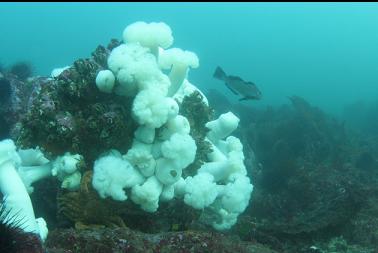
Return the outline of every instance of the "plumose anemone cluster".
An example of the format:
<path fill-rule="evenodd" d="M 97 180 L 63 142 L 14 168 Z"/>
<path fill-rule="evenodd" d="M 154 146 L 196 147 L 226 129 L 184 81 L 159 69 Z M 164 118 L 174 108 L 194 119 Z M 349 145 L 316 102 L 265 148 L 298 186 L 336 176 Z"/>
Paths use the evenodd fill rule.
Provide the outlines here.
<path fill-rule="evenodd" d="M 123 33 L 123 43 L 116 43 L 110 48 L 98 48 L 95 61 L 79 60 L 72 66 L 54 70 L 50 79 L 42 83 L 34 100 L 30 100 L 32 110 L 23 121 L 18 142 L 28 144 L 17 148 L 11 139 L 0 141 L 0 188 L 4 197 L 3 204 L 7 210 L 21 210 L 26 223 L 25 231 L 36 233 L 44 240 L 48 234 L 44 219 L 35 219 L 29 196 L 33 189 L 33 183 L 47 177 L 56 177 L 66 191 L 77 191 L 82 180 L 83 161 L 90 165 L 89 170 L 93 169 L 92 185 L 101 198 L 110 198 L 116 201 L 130 200 L 146 212 L 157 212 L 160 203 L 182 198 L 185 204 L 206 214 L 208 224 L 217 230 L 225 230 L 231 228 L 248 205 L 253 188 L 244 165 L 243 146 L 239 139 L 231 135 L 238 126 L 239 120 L 231 111 L 214 120 L 206 117 L 197 120 L 185 106 L 190 106 L 190 101 L 195 101 L 194 108 L 201 107 L 201 112 L 211 112 L 206 96 L 188 80 L 188 69 L 199 67 L 199 59 L 195 53 L 177 48 L 170 48 L 174 41 L 170 27 L 164 23 L 154 23 L 136 22 L 126 27 Z M 107 142 L 96 147 L 96 143 L 91 143 L 92 147 L 79 144 L 81 140 L 95 140 L 101 138 L 112 140 L 110 131 L 97 136 L 95 118 L 88 113 L 94 112 L 108 124 L 112 125 L 118 111 L 124 113 L 116 123 L 131 127 L 118 127 L 117 131 L 133 131 L 128 144 L 117 143 L 123 150 L 112 147 L 112 143 Z M 45 131 L 40 131 L 38 143 L 33 135 L 37 120 L 27 120 L 36 116 L 33 112 L 40 113 L 41 122 L 46 119 Z M 75 143 L 65 142 L 63 151 L 55 139 L 75 140 Z M 44 133 L 51 141 L 40 140 Z M 90 108 L 82 114 L 78 108 Z M 89 118 L 80 124 L 77 119 Z M 62 110 L 66 104 L 71 112 Z M 59 110 L 63 112 L 58 115 L 52 113 Z M 122 106 L 115 104 L 126 100 Z M 53 134 L 48 129 L 58 129 Z M 92 104 L 95 99 L 99 99 L 98 103 Z M 93 146 L 96 152 L 89 152 Z M 64 97 L 68 102 L 62 103 Z M 90 133 L 82 130 L 89 129 Z"/>
<path fill-rule="evenodd" d="M 187 80 L 188 69 L 199 67 L 199 60 L 195 53 L 176 48 L 168 48 L 174 43 L 170 27 L 163 23 L 153 23 L 137 22 L 126 27 L 123 33 L 123 44 L 113 49 L 108 58 L 108 69 L 99 71 L 96 80 L 97 87 L 103 92 L 134 97 L 132 108 L 132 115 L 138 124 L 131 149 L 124 155 L 114 150 L 100 157 L 94 164 L 93 186 L 103 198 L 110 197 L 115 200 L 124 201 L 130 196 L 131 200 L 147 212 L 155 212 L 159 206 L 159 201 L 169 201 L 175 197 L 182 198 L 186 204 L 196 209 L 206 209 L 214 214 L 213 227 L 219 230 L 227 229 L 234 225 L 238 216 L 247 207 L 253 187 L 248 179 L 244 163 L 243 146 L 238 138 L 229 135 L 238 127 L 239 119 L 231 112 L 222 114 L 218 119 L 205 123 L 209 130 L 206 141 L 212 145 L 212 152 L 208 154 L 208 161 L 202 165 L 194 176 L 183 177 L 183 171 L 194 161 L 197 150 L 196 144 L 190 133 L 190 125 L 187 118 L 178 112 L 183 98 L 199 90 Z M 203 94 L 204 103 L 209 103 Z M 157 128 L 160 134 L 156 136 Z"/>

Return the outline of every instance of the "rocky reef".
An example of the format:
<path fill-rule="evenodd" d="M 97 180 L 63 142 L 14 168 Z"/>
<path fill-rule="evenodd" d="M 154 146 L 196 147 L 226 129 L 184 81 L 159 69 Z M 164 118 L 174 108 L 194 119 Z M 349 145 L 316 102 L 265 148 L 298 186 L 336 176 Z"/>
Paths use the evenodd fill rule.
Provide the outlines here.
<path fill-rule="evenodd" d="M 360 134 L 298 96 L 291 96 L 287 105 L 257 109 L 252 106 L 232 105 L 214 90 L 208 97 L 210 102 L 216 99 L 220 105 L 228 103 L 241 118 L 241 127 L 238 133 L 242 138 L 246 156 L 251 155 L 251 162 L 257 164 L 251 172 L 255 188 L 251 200 L 253 205 L 249 206 L 234 231 L 247 240 L 254 240 L 271 245 L 275 249 L 281 252 L 373 252 L 377 251 L 376 234 L 376 222 L 378 215 L 376 207 L 378 172 L 378 156 L 374 149 L 375 143 L 373 139 Z M 218 104 L 213 104 L 216 111 Z"/>
<path fill-rule="evenodd" d="M 107 149 L 114 148 L 125 151 L 131 147 L 132 135 L 136 127 L 134 120 L 130 116 L 131 99 L 122 99 L 102 93 L 96 89 L 95 84 L 96 74 L 102 66 L 101 58 L 106 58 L 110 51 L 103 47 L 98 47 L 90 59 L 81 59 L 74 62 L 73 66 L 66 69 L 56 78 L 36 78 L 29 80 L 30 91 L 29 96 L 18 96 L 20 101 L 19 110 L 12 109 L 13 114 L 17 115 L 17 124 L 13 127 L 11 138 L 17 140 L 17 145 L 23 148 L 33 148 L 38 146 L 47 151 L 53 156 L 66 152 L 79 153 L 86 157 L 86 161 L 92 161 L 102 152 Z M 15 92 L 27 93 L 24 89 L 18 88 Z M 108 48 L 115 44 L 113 40 Z M 11 85 L 16 88 L 21 85 Z"/>
<path fill-rule="evenodd" d="M 0 139 L 11 139 L 15 141 L 0 142 L 0 171 L 5 168 L 20 175 L 19 185 L 26 194 L 25 200 L 31 196 L 36 216 L 44 216 L 51 231 L 45 242 L 48 252 L 256 252 L 262 253 L 285 252 L 311 253 L 346 252 L 378 252 L 378 143 L 375 128 L 366 123 L 362 135 L 299 96 L 290 97 L 287 104 L 277 107 L 255 108 L 249 105 L 230 103 L 225 96 L 213 90 L 205 94 L 187 80 L 188 69 L 199 67 L 198 58 L 194 53 L 170 47 L 173 42 L 170 29 L 166 24 L 137 22 L 125 28 L 123 41 L 112 39 L 107 46 L 98 46 L 89 58 L 76 60 L 72 65 L 53 71 L 51 77 L 32 77 L 27 65 L 20 65 L 11 70 L 0 70 Z M 36 227 L 34 214 L 32 209 L 30 213 Z M 4 192 L 12 188 L 0 186 Z M 373 109 L 368 115 L 375 115 Z"/>
<path fill-rule="evenodd" d="M 246 242 L 241 241 L 236 237 L 232 237 L 214 233 L 193 231 L 174 232 L 154 234 L 146 234 L 125 228 L 109 229 L 91 229 L 75 231 L 72 229 L 60 229 L 52 232 L 46 244 L 50 253 L 58 253 L 73 252 L 77 253 L 94 252 L 111 252 L 115 253 L 128 252 L 138 253 L 151 252 L 157 253 L 184 252 L 209 252 L 229 253 L 233 252 L 248 253 L 274 253 L 276 252 L 258 243 Z"/>
<path fill-rule="evenodd" d="M 20 209 L 21 215 L 27 214 L 28 231 L 37 235 L 45 242 L 49 228 L 58 232 L 50 236 L 46 245 L 52 253 L 55 246 L 67 239 L 54 239 L 64 235 L 90 241 L 106 236 L 119 237 L 116 232 L 131 234 L 133 230 L 156 234 L 139 236 L 147 238 L 161 238 L 142 249 L 157 252 L 174 252 L 191 250 L 209 252 L 224 250 L 219 252 L 230 252 L 232 248 L 245 252 L 254 252 L 254 244 L 248 245 L 232 238 L 217 242 L 224 235 L 206 231 L 226 231 L 236 224 L 239 215 L 247 208 L 253 188 L 244 163 L 243 146 L 238 138 L 231 135 L 238 128 L 239 118 L 229 111 L 214 118 L 214 112 L 205 95 L 188 80 L 188 69 L 199 67 L 199 60 L 195 53 L 177 48 L 168 48 L 174 43 L 170 27 L 163 23 L 136 22 L 125 28 L 122 42 L 112 39 L 107 47 L 98 46 L 89 58 L 76 60 L 69 66 L 53 70 L 50 77 L 31 77 L 21 65 L 13 71 L 2 71 L 1 77 L 3 96 L 1 103 L 0 120 L 4 122 L 0 144 L 0 171 L 4 180 L 0 180 L 0 191 L 4 198 L 2 203 L 10 213 Z M 128 243 L 122 246 L 115 244 L 105 248 L 87 248 L 77 244 L 63 245 L 75 248 L 65 248 L 60 244 L 61 249 L 76 252 L 89 252 L 95 251 L 116 252 L 117 246 L 124 250 L 141 247 Z M 5 199 L 6 196 L 21 196 L 12 198 Z M 92 240 L 88 234 L 96 235 Z M 76 228 L 70 231 L 62 228 Z"/>

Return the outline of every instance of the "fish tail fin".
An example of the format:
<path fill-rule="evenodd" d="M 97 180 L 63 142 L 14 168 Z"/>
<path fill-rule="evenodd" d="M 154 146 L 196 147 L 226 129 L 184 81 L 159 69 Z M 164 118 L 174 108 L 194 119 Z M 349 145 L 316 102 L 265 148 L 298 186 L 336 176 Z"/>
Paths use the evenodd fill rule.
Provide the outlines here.
<path fill-rule="evenodd" d="M 217 66 L 217 67 L 213 75 L 213 77 L 221 80 L 225 80 L 227 76 L 225 72 L 223 71 L 221 67 Z"/>

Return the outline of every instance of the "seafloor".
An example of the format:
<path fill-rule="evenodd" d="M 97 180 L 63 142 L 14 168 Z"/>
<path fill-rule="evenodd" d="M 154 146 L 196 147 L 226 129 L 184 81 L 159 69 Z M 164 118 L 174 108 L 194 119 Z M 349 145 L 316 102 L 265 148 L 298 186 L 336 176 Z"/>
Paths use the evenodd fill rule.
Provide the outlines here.
<path fill-rule="evenodd" d="M 51 178 L 35 184 L 32 199 L 37 216 L 44 216 L 51 229 L 45 245 L 47 253 L 67 252 L 82 253 L 135 252 L 286 252 L 310 253 L 343 252 L 347 253 L 378 252 L 378 127 L 372 127 L 368 119 L 378 118 L 378 109 L 370 111 L 365 122 L 360 122 L 360 131 L 354 130 L 298 96 L 291 96 L 286 106 L 258 109 L 238 103 L 230 103 L 224 95 L 211 90 L 207 95 L 211 108 L 204 107 L 197 93 L 184 101 L 189 109 L 180 112 L 189 119 L 192 126 L 197 124 L 198 133 L 194 133 L 197 144 L 205 152 L 208 147 L 202 142 L 203 133 L 199 126 L 225 112 L 232 111 L 240 117 L 240 124 L 234 136 L 241 138 L 244 148 L 245 160 L 254 188 L 248 208 L 239 218 L 237 223 L 230 231 L 218 232 L 205 225 L 200 218 L 200 212 L 177 201 L 162 204 L 156 213 L 143 212 L 131 203 L 124 204 L 108 199 L 100 199 L 91 185 L 93 161 L 103 150 L 114 148 L 125 153 L 130 146 L 136 125 L 129 115 L 130 101 L 120 103 L 118 99 L 96 90 L 94 83 L 98 70 L 105 67 L 108 54 L 119 42 L 113 40 L 107 47 L 99 46 L 88 59 L 79 59 L 55 79 L 41 77 L 23 76 L 21 71 L 2 69 L 2 76 L 12 85 L 9 97 L 1 100 L 0 118 L 3 136 L 9 135 L 21 148 L 41 147 L 52 156 L 68 151 L 82 153 L 88 162 L 82 165 L 85 172 L 79 190 L 72 192 L 61 189 L 58 180 Z M 187 173 L 192 173 L 200 166 L 195 163 Z M 197 162 L 201 164 L 201 157 L 197 157 Z M 350 109 L 350 117 L 355 116 Z"/>

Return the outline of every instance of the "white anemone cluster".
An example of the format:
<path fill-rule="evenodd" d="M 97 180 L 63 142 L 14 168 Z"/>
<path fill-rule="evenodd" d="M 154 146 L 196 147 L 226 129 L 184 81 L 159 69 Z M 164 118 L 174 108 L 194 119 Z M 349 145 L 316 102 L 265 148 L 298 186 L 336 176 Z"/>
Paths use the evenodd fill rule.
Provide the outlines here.
<path fill-rule="evenodd" d="M 117 201 L 124 201 L 129 198 L 147 212 L 154 212 L 158 209 L 160 201 L 168 201 L 174 198 L 182 198 L 187 205 L 211 213 L 209 221 L 216 230 L 228 229 L 236 223 L 239 214 L 243 212 L 248 205 L 253 188 L 244 165 L 243 147 L 239 139 L 229 135 L 238 127 L 239 119 L 230 112 L 222 115 L 217 119 L 206 124 L 210 130 L 206 138 L 212 145 L 213 152 L 207 155 L 209 162 L 202 165 L 194 176 L 183 177 L 183 172 L 195 159 L 197 148 L 196 144 L 190 133 L 190 126 L 188 121 L 183 115 L 179 115 L 179 105 L 185 97 L 197 91 L 202 94 L 204 103 L 208 104 L 206 97 L 198 88 L 187 80 L 188 69 L 199 67 L 198 57 L 194 53 L 176 48 L 169 49 L 173 42 L 172 32 L 169 26 L 163 23 L 154 23 L 136 22 L 127 27 L 123 33 L 124 43 L 113 49 L 108 59 L 108 69 L 99 71 L 96 80 L 96 86 L 102 92 L 133 98 L 132 115 L 139 125 L 135 132 L 132 146 L 125 155 L 113 149 L 95 160 L 92 184 L 102 198 L 110 197 Z M 16 151 L 13 140 L 2 140 L 0 144 L 0 191 L 3 197 L 2 203 L 11 217 L 23 216 L 24 231 L 38 233 L 42 240 L 46 239 L 48 231 L 45 221 L 41 218 L 36 219 L 30 199 L 29 194 L 33 192 L 33 183 L 46 177 L 55 176 L 62 182 L 61 187 L 70 190 L 77 190 L 81 180 L 79 165 L 83 157 L 78 154 L 65 153 L 51 161 L 47 159 L 39 148 Z M 67 67 L 53 71 L 52 76 L 56 77 L 64 71 Z M 159 127 L 159 136 L 155 133 Z M 162 70 L 170 72 L 165 74 Z"/>
<path fill-rule="evenodd" d="M 16 147 L 14 143 L 11 139 L 0 141 L 0 191 L 3 195 L 3 199 L 2 203 L 9 214 L 10 219 L 17 219 L 17 217 L 23 217 L 23 225 L 22 229 L 27 232 L 33 232 L 38 234 L 43 241 L 46 239 L 48 232 L 47 225 L 43 218 L 35 219 L 33 207 L 29 195 L 34 191 L 33 183 L 47 177 L 56 176 L 62 182 L 60 187 L 70 190 L 76 190 L 80 187 L 81 173 L 79 170 L 79 164 L 83 157 L 81 155 L 66 153 L 62 156 L 58 156 L 55 160 L 51 161 L 47 159 L 39 148 L 20 150 L 16 151 Z"/>
<path fill-rule="evenodd" d="M 186 204 L 194 208 L 210 210 L 215 214 L 211 222 L 214 228 L 221 230 L 230 228 L 236 221 L 239 214 L 244 211 L 248 204 L 253 187 L 247 175 L 244 163 L 243 147 L 239 139 L 229 135 L 238 127 L 239 119 L 230 112 L 222 115 L 217 119 L 206 124 L 210 131 L 206 139 L 212 144 L 214 152 L 208 155 L 210 162 L 203 164 L 195 176 L 183 178 L 183 172 L 195 159 L 197 149 L 196 144 L 190 133 L 189 121 L 179 113 L 179 105 L 185 97 L 198 90 L 203 96 L 203 101 L 208 104 L 207 99 L 199 89 L 187 80 L 188 69 L 199 67 L 199 60 L 195 53 L 177 48 L 169 48 L 173 43 L 172 30 L 164 23 L 154 23 L 136 22 L 126 27 L 123 33 L 123 44 L 113 49 L 108 58 L 108 69 L 99 72 L 96 79 L 96 84 L 100 91 L 133 98 L 132 115 L 139 125 L 135 133 L 132 147 L 123 155 L 118 152 L 109 152 L 96 160 L 94 166 L 93 186 L 103 198 L 110 197 L 121 202 L 129 198 L 147 212 L 155 212 L 159 206 L 159 201 L 169 201 L 175 197 L 182 198 Z M 159 128 L 159 136 L 155 133 Z"/>
<path fill-rule="evenodd" d="M 213 227 L 218 230 L 225 230 L 231 228 L 236 222 L 238 217 L 248 206 L 253 187 L 247 174 L 244 162 L 243 146 L 239 139 L 230 135 L 238 126 L 239 119 L 233 113 L 229 112 L 221 115 L 218 119 L 205 124 L 210 130 L 206 138 L 212 145 L 213 152 L 208 155 L 209 162 L 203 164 L 199 169 L 197 175 L 180 180 L 175 186 L 179 195 L 184 195 L 184 202 L 196 209 L 206 209 L 212 213 L 212 220 L 210 221 Z"/>
<path fill-rule="evenodd" d="M 38 234 L 43 241 L 46 239 L 48 232 L 47 226 L 43 218 L 36 219 L 32 205 L 32 203 L 26 188 L 21 178 L 17 172 L 17 168 L 22 162 L 20 155 L 16 151 L 16 147 L 13 141 L 9 139 L 0 141 L 0 191 L 3 197 L 1 204 L 4 206 L 5 210 L 4 214 L 9 214 L 5 217 L 2 217 L 6 223 L 19 222 L 16 220 L 22 217 L 22 229 L 26 232 L 30 232 Z M 35 161 L 39 159 L 34 159 Z"/>

